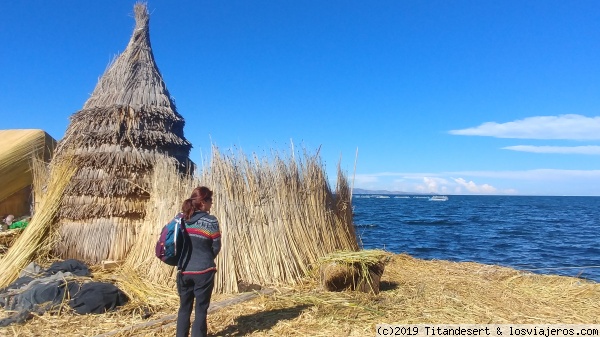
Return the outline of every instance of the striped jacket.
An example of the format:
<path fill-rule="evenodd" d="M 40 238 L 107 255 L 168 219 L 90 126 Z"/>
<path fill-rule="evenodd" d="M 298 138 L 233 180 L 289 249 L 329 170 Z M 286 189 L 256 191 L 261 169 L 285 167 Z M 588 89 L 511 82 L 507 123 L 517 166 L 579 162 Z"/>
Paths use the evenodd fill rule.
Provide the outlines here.
<path fill-rule="evenodd" d="M 217 218 L 209 213 L 201 211 L 196 211 L 188 221 L 184 221 L 185 225 L 185 240 L 183 252 L 182 271 L 183 274 L 199 274 L 211 271 L 216 271 L 216 265 L 214 261 L 221 248 L 221 235 Z"/>

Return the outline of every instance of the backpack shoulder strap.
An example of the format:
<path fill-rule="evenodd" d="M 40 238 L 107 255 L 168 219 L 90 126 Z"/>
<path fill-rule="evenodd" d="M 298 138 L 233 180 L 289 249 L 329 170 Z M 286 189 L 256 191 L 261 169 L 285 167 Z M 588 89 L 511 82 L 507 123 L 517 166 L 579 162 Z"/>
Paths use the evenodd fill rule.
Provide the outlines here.
<path fill-rule="evenodd" d="M 185 236 L 185 225 L 184 220 L 182 214 L 182 215 L 178 217 L 176 227 L 176 236 L 179 236 L 181 241 L 181 252 L 180 250 L 177 266 L 177 270 L 179 271 L 182 269 L 183 265 L 184 257 L 186 254 L 186 249 L 187 247 L 185 243 L 186 243 Z"/>
<path fill-rule="evenodd" d="M 185 227 L 186 229 L 186 223 L 184 219 L 183 218 L 183 214 L 180 213 L 178 216 L 178 220 L 176 228 L 177 228 L 177 235 L 181 234 L 180 238 L 182 243 L 181 250 L 178 261 L 177 268 L 178 271 L 181 271 L 182 269 L 185 258 L 184 256 L 188 254 L 187 250 L 188 248 L 186 244 L 185 233 L 186 235 Z M 197 221 L 207 216 L 207 214 L 204 214 L 204 215 L 197 219 L 195 220 Z"/>

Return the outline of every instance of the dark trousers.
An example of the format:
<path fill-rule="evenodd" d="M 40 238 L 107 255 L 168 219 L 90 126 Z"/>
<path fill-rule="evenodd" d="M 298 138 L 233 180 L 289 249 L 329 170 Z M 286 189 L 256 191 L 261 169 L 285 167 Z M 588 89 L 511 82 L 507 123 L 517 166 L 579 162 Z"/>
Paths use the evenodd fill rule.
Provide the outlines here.
<path fill-rule="evenodd" d="M 191 315 L 195 299 L 195 318 L 192 327 L 192 337 L 203 337 L 207 336 L 207 313 L 214 285 L 214 278 L 215 272 L 211 271 L 203 274 L 191 275 L 177 274 L 177 288 L 180 299 L 180 305 L 178 313 L 176 337 L 187 337 L 189 334 Z"/>

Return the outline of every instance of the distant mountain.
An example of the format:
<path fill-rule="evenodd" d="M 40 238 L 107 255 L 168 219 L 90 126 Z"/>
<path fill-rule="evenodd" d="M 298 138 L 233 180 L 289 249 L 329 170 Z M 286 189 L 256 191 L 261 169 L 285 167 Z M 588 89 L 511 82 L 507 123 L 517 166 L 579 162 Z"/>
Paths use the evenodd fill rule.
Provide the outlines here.
<path fill-rule="evenodd" d="M 425 195 L 430 195 L 433 193 L 423 193 L 409 192 L 399 191 L 377 190 L 369 190 L 357 188 L 353 188 L 353 194 L 370 194 L 391 195 L 422 195 L 427 194 Z"/>

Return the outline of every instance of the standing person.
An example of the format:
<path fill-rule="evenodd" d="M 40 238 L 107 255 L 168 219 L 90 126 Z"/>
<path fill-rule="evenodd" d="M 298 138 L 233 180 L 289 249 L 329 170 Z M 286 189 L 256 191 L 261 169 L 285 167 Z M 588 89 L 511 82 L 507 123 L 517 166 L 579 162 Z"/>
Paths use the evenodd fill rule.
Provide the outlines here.
<path fill-rule="evenodd" d="M 205 186 L 201 186 L 194 189 L 190 198 L 184 201 L 182 207 L 184 230 L 187 235 L 184 235 L 184 244 L 181 268 L 177 275 L 177 288 L 180 299 L 180 305 L 178 313 L 176 337 L 187 337 L 189 334 L 191 313 L 195 302 L 195 317 L 192 327 L 192 337 L 207 336 L 207 312 L 210 302 L 216 270 L 216 265 L 214 261 L 221 248 L 220 231 L 217 218 L 210 214 L 213 192 Z"/>

